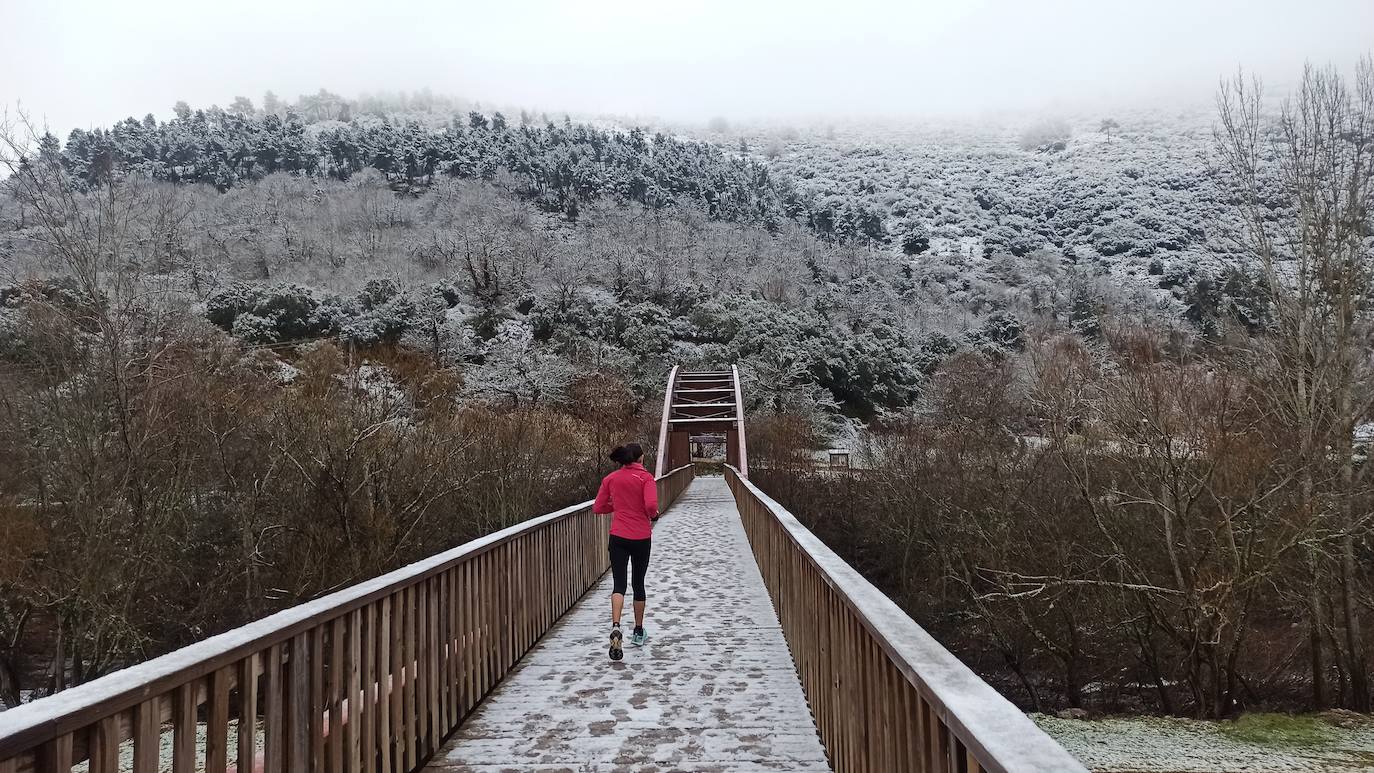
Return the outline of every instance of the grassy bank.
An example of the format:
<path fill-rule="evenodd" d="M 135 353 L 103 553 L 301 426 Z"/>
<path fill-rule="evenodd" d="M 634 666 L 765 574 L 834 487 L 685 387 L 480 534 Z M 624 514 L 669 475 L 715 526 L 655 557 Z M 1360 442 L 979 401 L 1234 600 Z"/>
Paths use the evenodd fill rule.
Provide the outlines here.
<path fill-rule="evenodd" d="M 1250 714 L 1233 721 L 1207 721 L 1154 717 L 1125 717 L 1085 720 L 1062 719 L 1047 715 L 1031 715 L 1036 723 L 1094 771 L 1110 773 L 1342 773 L 1374 769 L 1374 718 L 1345 711 L 1306 715 Z"/>

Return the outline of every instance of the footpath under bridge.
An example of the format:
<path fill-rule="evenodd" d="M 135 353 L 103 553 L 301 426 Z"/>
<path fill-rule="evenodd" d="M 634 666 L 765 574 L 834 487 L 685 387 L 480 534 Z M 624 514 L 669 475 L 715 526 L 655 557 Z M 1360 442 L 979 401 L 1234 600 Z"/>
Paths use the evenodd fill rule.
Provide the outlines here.
<path fill-rule="evenodd" d="M 669 512 L 655 531 L 648 644 L 615 664 L 606 658 L 606 518 L 591 514 L 590 501 L 536 518 L 379 577 L 0 715 L 0 772 L 302 771 L 411 773 L 415 771 L 768 771 L 1079 772 L 1083 767 L 747 479 L 743 405 L 736 371 L 673 372 L 669 381 L 660 440 L 659 495 Z M 728 436 L 726 476 L 696 479 L 690 464 L 675 465 L 690 433 L 711 430 Z"/>

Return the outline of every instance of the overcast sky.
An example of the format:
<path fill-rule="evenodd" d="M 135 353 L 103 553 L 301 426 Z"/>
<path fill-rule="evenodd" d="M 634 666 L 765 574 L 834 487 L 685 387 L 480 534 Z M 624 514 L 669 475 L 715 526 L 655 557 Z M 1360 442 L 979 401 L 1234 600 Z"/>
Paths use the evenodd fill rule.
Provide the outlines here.
<path fill-rule="evenodd" d="M 201 107 L 246 95 L 258 103 L 268 88 L 286 98 L 324 88 L 343 94 L 424 89 L 506 105 L 699 121 L 718 114 L 735 120 L 816 116 L 929 115 L 1004 109 L 1043 109 L 1097 102 L 1148 103 L 1168 97 L 1207 98 L 1221 75 L 1243 65 L 1275 80 L 1293 75 L 1305 60 L 1347 66 L 1374 47 L 1374 0 L 920 0 L 817 2 L 570 0 L 565 2 L 424 0 L 0 0 L 0 106 L 22 106 L 58 130 L 107 124 L 124 116 L 169 115 L 176 99 Z"/>

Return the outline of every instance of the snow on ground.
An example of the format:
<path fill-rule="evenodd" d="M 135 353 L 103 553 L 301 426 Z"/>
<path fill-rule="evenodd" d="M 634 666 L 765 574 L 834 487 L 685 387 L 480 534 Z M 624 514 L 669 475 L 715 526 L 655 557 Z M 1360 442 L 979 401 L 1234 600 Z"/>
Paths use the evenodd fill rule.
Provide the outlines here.
<path fill-rule="evenodd" d="M 1104 773 L 1342 773 L 1374 770 L 1374 720 L 1332 723 L 1316 717 L 1290 718 L 1298 727 L 1297 732 L 1252 732 L 1243 719 L 1241 723 L 1201 721 L 1177 718 L 1143 717 L 1076 720 L 1036 714 L 1032 719 L 1093 771 Z"/>

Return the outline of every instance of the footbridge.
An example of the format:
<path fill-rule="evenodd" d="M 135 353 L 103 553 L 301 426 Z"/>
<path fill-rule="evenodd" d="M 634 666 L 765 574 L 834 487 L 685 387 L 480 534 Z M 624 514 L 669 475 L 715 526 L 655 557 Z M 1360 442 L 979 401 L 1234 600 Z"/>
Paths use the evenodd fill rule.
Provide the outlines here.
<path fill-rule="evenodd" d="M 0 715 L 0 773 L 303 771 L 410 773 L 417 771 L 872 771 L 1073 773 L 1084 768 L 748 479 L 743 406 L 736 369 L 693 372 L 674 369 L 668 381 L 657 455 L 660 502 L 668 510 L 656 529 L 649 585 L 648 643 L 615 662 L 607 660 L 607 519 L 592 514 L 590 501 L 533 519 L 387 574 Z M 687 440 L 693 433 L 723 436 L 728 460 L 725 477 L 697 477 L 687 459 Z"/>

